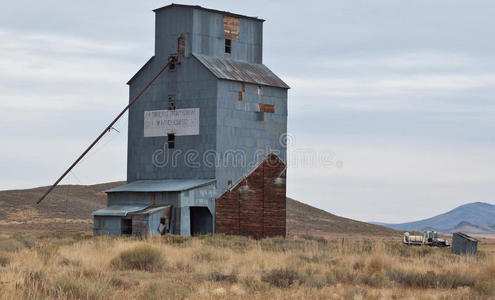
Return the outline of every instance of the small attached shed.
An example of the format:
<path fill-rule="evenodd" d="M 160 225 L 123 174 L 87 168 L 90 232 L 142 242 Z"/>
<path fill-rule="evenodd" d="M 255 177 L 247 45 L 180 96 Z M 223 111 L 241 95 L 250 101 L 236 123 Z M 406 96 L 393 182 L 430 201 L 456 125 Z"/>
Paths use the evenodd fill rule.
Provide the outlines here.
<path fill-rule="evenodd" d="M 461 232 L 457 232 L 453 234 L 453 238 L 452 247 L 451 249 L 452 253 L 460 255 L 462 254 L 466 255 L 475 255 L 477 254 L 477 250 L 478 240 L 465 234 Z"/>
<path fill-rule="evenodd" d="M 165 180 L 141 180 L 132 182 L 106 191 L 107 195 L 107 207 L 93 212 L 94 220 L 94 235 L 112 235 L 116 236 L 125 235 L 150 236 L 168 233 L 186 235 L 186 236 L 213 233 L 214 229 L 215 196 L 216 190 L 214 179 L 167 179 Z"/>
<path fill-rule="evenodd" d="M 112 205 L 107 207 L 93 212 L 92 214 L 94 218 L 94 236 L 107 235 L 120 236 L 121 234 L 125 234 L 130 235 L 132 232 L 132 215 L 137 212 L 146 209 L 149 205 Z"/>

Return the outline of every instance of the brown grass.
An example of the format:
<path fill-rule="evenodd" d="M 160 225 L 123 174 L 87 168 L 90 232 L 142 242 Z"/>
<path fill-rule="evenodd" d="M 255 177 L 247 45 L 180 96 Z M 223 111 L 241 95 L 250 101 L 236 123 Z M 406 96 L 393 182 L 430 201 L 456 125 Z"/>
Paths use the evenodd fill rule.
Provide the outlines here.
<path fill-rule="evenodd" d="M 15 243 L 16 247 L 5 247 L 0 253 L 0 299 L 243 299 L 247 298 L 260 299 L 329 299 L 459 299 L 486 299 L 495 297 L 495 269 L 494 246 L 481 246 L 479 257 L 455 256 L 446 249 L 415 247 L 407 247 L 395 242 L 355 240 L 329 240 L 306 236 L 302 238 L 252 240 L 247 238 L 219 235 L 194 238 L 171 236 L 141 240 L 131 238 L 91 237 L 85 234 L 40 234 L 6 235 L 0 236 L 0 245 Z"/>
<path fill-rule="evenodd" d="M 154 247 L 147 245 L 139 245 L 132 249 L 122 251 L 121 253 L 110 261 L 110 264 L 113 268 L 123 270 L 131 270 L 158 271 L 162 270 L 164 266 L 164 260 L 162 254 L 160 250 Z"/>

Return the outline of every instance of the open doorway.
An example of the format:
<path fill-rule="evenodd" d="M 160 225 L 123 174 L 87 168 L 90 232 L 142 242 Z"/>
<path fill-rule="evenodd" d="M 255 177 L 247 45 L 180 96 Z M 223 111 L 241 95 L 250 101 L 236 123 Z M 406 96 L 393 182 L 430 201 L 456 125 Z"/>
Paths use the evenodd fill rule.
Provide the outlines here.
<path fill-rule="evenodd" d="M 132 219 L 121 219 L 121 234 L 124 235 L 132 235 Z"/>
<path fill-rule="evenodd" d="M 212 215 L 207 207 L 190 207 L 190 221 L 191 235 L 194 236 L 205 234 L 209 234 L 213 232 L 212 223 Z"/>

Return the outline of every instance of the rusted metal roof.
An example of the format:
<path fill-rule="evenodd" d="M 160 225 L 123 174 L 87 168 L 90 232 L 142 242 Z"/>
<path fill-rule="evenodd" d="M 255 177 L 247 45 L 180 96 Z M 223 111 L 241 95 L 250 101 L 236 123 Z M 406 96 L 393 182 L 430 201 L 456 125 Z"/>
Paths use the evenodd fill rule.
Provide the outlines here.
<path fill-rule="evenodd" d="M 262 64 L 258 64 L 250 63 L 217 57 L 208 56 L 199 54 L 192 54 L 197 59 L 211 72 L 218 78 L 220 79 L 252 83 L 260 85 L 271 86 L 289 89 L 290 87 L 277 76 L 268 68 Z"/>

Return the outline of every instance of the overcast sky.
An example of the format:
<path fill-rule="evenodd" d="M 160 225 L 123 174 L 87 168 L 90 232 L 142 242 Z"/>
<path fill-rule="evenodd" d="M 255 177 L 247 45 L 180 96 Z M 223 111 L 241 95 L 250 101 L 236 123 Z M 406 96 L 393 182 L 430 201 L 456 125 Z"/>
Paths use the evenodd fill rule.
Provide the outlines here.
<path fill-rule="evenodd" d="M 464 203 L 479 201 L 494 203 L 495 171 L 495 3 L 491 1 L 455 1 L 355 0 L 351 1 L 187 1 L 183 2 L 267 19 L 264 25 L 264 63 L 289 84 L 289 132 L 294 138 L 289 150 L 289 158 L 303 148 L 333 155 L 333 159 L 342 163 L 341 168 L 288 166 L 288 196 L 339 215 L 366 221 L 403 222 L 432 216 Z M 26 188 L 51 184 L 128 102 L 127 80 L 153 55 L 154 35 L 154 9 L 171 3 L 160 1 L 17 1 L 3 2 L 0 18 L 0 189 Z M 115 126 L 122 132 L 111 132 L 63 183 L 86 184 L 126 180 L 126 142 L 127 116 Z"/>

